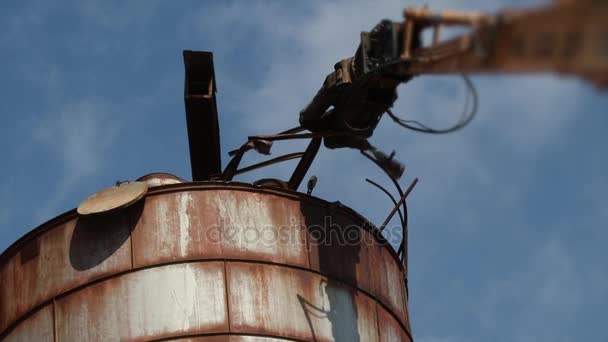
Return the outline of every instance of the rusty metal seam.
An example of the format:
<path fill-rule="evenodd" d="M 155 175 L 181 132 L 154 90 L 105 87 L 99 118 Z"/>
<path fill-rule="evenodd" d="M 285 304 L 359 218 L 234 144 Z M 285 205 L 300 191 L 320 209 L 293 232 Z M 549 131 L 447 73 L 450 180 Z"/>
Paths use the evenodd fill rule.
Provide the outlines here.
<path fill-rule="evenodd" d="M 22 316 L 18 317 L 7 325 L 4 330 L 0 332 L 0 341 L 2 341 L 17 327 L 22 323 L 47 306 L 53 304 L 55 297 L 53 297 L 39 304 L 32 307 L 29 311 L 25 312 Z"/>
<path fill-rule="evenodd" d="M 133 222 L 131 213 L 129 213 L 128 218 L 128 223 L 130 231 L 129 230 L 130 250 L 130 259 L 131 263 L 130 268 L 132 269 L 135 267 L 134 256 L 133 232 L 135 227 L 134 222 Z M 141 200 L 145 201 L 145 197 Z"/>
<path fill-rule="evenodd" d="M 280 335 L 276 335 L 255 333 L 236 333 L 230 332 L 228 333 L 210 333 L 194 334 L 178 335 L 166 338 L 156 339 L 148 341 L 151 342 L 177 341 L 187 338 L 205 337 L 222 336 L 234 336 L 255 337 L 259 337 L 276 338 L 287 341 L 298 342 L 309 342 L 308 340 L 304 340 Z"/>
<path fill-rule="evenodd" d="M 411 329 L 411 322 L 409 314 L 409 298 L 406 298 L 405 308 L 407 315 L 408 313 L 407 320 L 408 318 L 407 324 L 406 331 L 408 331 L 413 342 L 413 335 Z"/>
<path fill-rule="evenodd" d="M 228 262 L 258 264 L 289 268 L 320 275 L 362 293 L 373 300 L 380 305 L 393 316 L 403 329 L 407 331 L 405 324 L 389 305 L 383 302 L 380 298 L 364 289 L 358 287 L 348 283 L 334 276 L 313 269 L 309 269 L 301 266 L 280 263 L 272 261 L 224 258 L 194 258 L 143 266 L 101 277 L 62 292 L 34 307 L 12 322 L 8 325 L 4 332 L 0 334 L 0 340 L 6 336 L 5 332 L 13 330 L 20 323 L 29 317 L 38 310 L 52 302 L 66 297 L 73 293 L 113 278 L 118 278 L 126 275 L 144 270 L 167 266 L 191 263 L 224 262 L 224 266 Z M 409 321 L 409 314 L 406 310 L 406 314 Z"/>
<path fill-rule="evenodd" d="M 405 317 L 407 320 L 408 326 L 406 330 L 407 332 L 408 330 L 411 326 L 409 316 L 409 309 L 408 305 L 409 299 L 409 291 L 407 287 L 408 285 L 406 284 L 408 275 L 406 273 L 404 277 L 399 277 L 399 281 L 402 286 L 400 286 L 401 288 L 401 304 L 402 306 L 405 310 L 407 317 Z M 413 342 L 413 338 L 411 335 L 410 338 Z M 404 274 L 407 270 L 405 267 L 405 272 L 403 272 Z"/>
<path fill-rule="evenodd" d="M 13 256 L 17 253 L 19 248 L 23 245 L 35 238 L 39 237 L 43 233 L 55 227 L 57 227 L 75 217 L 78 215 L 75 208 L 46 221 L 24 235 L 12 244 L 0 254 L 0 268 Z"/>
<path fill-rule="evenodd" d="M 56 318 L 56 301 L 53 297 L 52 304 L 52 314 L 53 334 L 53 341 L 56 342 L 58 341 L 57 325 Z"/>
<path fill-rule="evenodd" d="M 406 334 L 410 340 L 410 342 L 414 341 L 412 334 L 404 324 L 403 325 L 398 318 L 396 320 L 399 325 L 403 331 L 405 331 Z M 380 302 L 376 302 L 376 316 L 378 328 L 379 340 L 380 342 L 380 329 L 379 327 L 380 323 L 380 319 L 379 315 L 378 306 L 382 306 Z M 383 308 L 394 318 L 396 318 L 394 314 L 389 310 L 386 310 L 386 308 Z"/>
<path fill-rule="evenodd" d="M 130 267 L 132 270 L 135 266 L 134 257 L 133 244 L 133 240 L 132 231 L 131 231 L 129 236 L 130 240 L 130 259 L 131 263 Z"/>
<path fill-rule="evenodd" d="M 231 332 L 231 325 L 230 306 L 230 297 L 228 292 L 229 290 L 229 286 L 227 274 L 227 268 L 226 261 L 223 262 L 224 276 L 224 289 L 226 308 L 227 321 L 228 327 L 228 331 Z"/>
<path fill-rule="evenodd" d="M 377 341 L 380 342 L 381 340 L 381 338 L 380 333 L 381 335 L 379 318 L 378 309 L 378 304 L 376 303 L 374 303 L 374 309 L 376 321 L 377 333 Z"/>
<path fill-rule="evenodd" d="M 311 269 L 313 268 L 311 258 L 311 254 L 310 256 L 311 251 L 309 238 L 309 234 L 305 231 L 302 234 L 304 235 L 304 239 L 306 247 L 306 253 L 308 265 L 308 268 Z"/>

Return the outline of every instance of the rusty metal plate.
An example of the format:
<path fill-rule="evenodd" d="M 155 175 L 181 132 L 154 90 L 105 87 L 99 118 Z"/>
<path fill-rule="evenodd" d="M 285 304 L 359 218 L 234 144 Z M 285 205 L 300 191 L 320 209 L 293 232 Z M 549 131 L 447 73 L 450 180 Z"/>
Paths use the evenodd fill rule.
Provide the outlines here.
<path fill-rule="evenodd" d="M 392 315 L 379 305 L 377 305 L 378 328 L 379 330 L 379 342 L 410 342 L 412 341 L 409 336 L 406 332 Z"/>
<path fill-rule="evenodd" d="M 125 271 L 131 268 L 130 218 L 138 215 L 138 206 L 133 206 L 127 210 L 101 216 L 81 217 L 66 222 L 46 232 L 35 239 L 28 242 L 32 247 L 24 248 L 4 263 L 0 272 L 0 331 L 36 306 L 70 289 L 105 276 Z"/>
<path fill-rule="evenodd" d="M 116 341 L 145 340 L 192 334 L 224 332 L 228 331 L 228 319 L 224 281 L 224 266 L 222 262 L 203 262 L 201 263 L 186 263 L 146 269 L 129 273 L 100 282 L 57 300 L 56 305 L 56 316 L 57 336 L 59 341 Z"/>
<path fill-rule="evenodd" d="M 325 208 L 320 206 L 303 203 L 303 213 L 305 217 L 305 223 L 308 228 L 308 237 L 310 252 L 310 260 L 311 268 L 320 272 L 337 278 L 355 287 L 371 290 L 372 285 L 368 284 L 371 272 L 367 246 L 358 240 L 363 239 L 370 241 L 368 234 L 362 231 L 351 219 L 337 213 L 337 208 Z M 349 236 L 348 242 L 346 236 Z"/>
<path fill-rule="evenodd" d="M 378 248 L 383 261 L 378 264 L 374 275 L 376 290 L 375 292 L 380 299 L 380 301 L 390 308 L 399 318 L 402 324 L 409 326 L 409 320 L 406 303 L 404 274 L 395 260 L 386 248 Z"/>
<path fill-rule="evenodd" d="M 255 260 L 261 260 L 294 265 L 309 268 L 308 252 L 306 246 L 306 231 L 303 224 L 300 206 L 300 202 L 282 197 L 261 193 L 233 191 L 215 191 L 209 195 L 216 210 L 222 238 L 222 252 L 225 257 L 232 258 Z"/>
<path fill-rule="evenodd" d="M 295 265 L 305 267 L 309 266 L 304 227 L 302 221 L 299 201 L 266 194 L 240 191 L 208 190 L 176 192 L 146 197 L 144 210 L 133 232 L 134 263 L 136 267 L 169 261 L 216 258 L 259 260 Z"/>
<path fill-rule="evenodd" d="M 52 304 L 51 304 L 44 307 L 32 315 L 22 322 L 3 339 L 4 342 L 21 342 L 25 341 L 48 342 L 54 342 L 53 311 Z"/>
<path fill-rule="evenodd" d="M 78 206 L 77 211 L 80 215 L 87 215 L 103 213 L 117 209 L 126 207 L 140 200 L 147 193 L 148 185 L 144 182 L 132 182 L 128 183 L 121 183 L 98 192 L 94 194 L 85 200 Z"/>
<path fill-rule="evenodd" d="M 296 269 L 276 265 L 237 263 L 227 262 L 228 297 L 231 328 L 232 332 L 253 333 L 307 340 L 324 341 L 377 341 L 377 327 L 374 301 L 362 293 L 316 274 Z"/>
<path fill-rule="evenodd" d="M 183 191 L 154 196 L 148 196 L 145 200 L 145 204 L 142 214 L 136 223 L 132 233 L 133 245 L 133 258 L 134 266 L 138 267 L 173 261 L 192 259 L 217 258 L 222 256 L 218 218 L 215 210 L 206 191 L 199 191 L 189 192 Z"/>
<path fill-rule="evenodd" d="M 360 228 L 360 223 L 347 216 L 333 210 L 320 207 L 307 205 L 304 211 L 307 226 L 309 226 L 309 239 L 311 268 L 325 274 L 335 277 L 353 286 L 366 291 L 386 305 L 398 315 L 403 323 L 407 325 L 407 312 L 405 306 L 403 272 L 387 247 L 376 241 L 369 232 Z"/>
<path fill-rule="evenodd" d="M 186 109 L 186 117 L 192 174 L 193 181 L 203 181 L 208 180 L 213 176 L 221 173 L 220 135 L 216 99 L 216 86 L 213 56 L 212 52 L 183 50 L 185 70 L 184 95 L 184 101 Z"/>

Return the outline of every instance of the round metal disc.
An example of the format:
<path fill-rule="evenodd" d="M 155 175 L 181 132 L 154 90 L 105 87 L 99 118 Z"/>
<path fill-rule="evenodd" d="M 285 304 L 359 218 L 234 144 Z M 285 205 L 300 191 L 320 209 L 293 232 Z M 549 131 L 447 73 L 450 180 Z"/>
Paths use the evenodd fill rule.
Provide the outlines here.
<path fill-rule="evenodd" d="M 100 191 L 91 196 L 82 202 L 77 209 L 77 212 L 82 215 L 87 215 L 103 213 L 116 209 L 126 207 L 138 201 L 147 193 L 148 187 L 145 182 L 132 182 L 128 183 L 122 183 Z"/>

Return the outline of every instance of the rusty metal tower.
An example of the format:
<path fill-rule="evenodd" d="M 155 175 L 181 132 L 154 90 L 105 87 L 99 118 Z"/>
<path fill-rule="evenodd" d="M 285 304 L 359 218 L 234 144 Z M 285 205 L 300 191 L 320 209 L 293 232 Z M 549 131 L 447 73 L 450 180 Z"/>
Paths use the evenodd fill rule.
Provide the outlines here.
<path fill-rule="evenodd" d="M 215 97 L 216 85 L 211 53 L 185 51 L 185 98 L 193 181 L 189 182 L 168 174 L 149 174 L 130 184 L 118 184 L 92 198 L 85 207 L 65 213 L 39 226 L 12 245 L 0 257 L 0 341 L 152 341 L 163 340 L 214 342 L 327 341 L 411 341 L 406 280 L 405 243 L 397 253 L 373 225 L 351 209 L 297 191 L 321 140 L 313 138 L 307 151 L 277 159 L 302 158 L 289 181 L 268 180 L 247 184 L 229 181 L 233 175 L 267 164 L 238 169 L 241 153 L 249 149 L 263 151 L 270 146 L 269 140 L 259 139 L 232 153 L 235 157 L 225 171 L 221 171 L 218 119 Z"/>

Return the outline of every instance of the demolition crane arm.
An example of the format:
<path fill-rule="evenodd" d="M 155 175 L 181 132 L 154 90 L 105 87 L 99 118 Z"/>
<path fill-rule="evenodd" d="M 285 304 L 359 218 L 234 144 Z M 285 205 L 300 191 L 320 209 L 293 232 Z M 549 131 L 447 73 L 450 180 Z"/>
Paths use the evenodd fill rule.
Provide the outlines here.
<path fill-rule="evenodd" d="M 427 133 L 448 133 L 460 129 L 470 122 L 477 110 L 477 93 L 467 74 L 476 73 L 489 73 L 502 74 L 551 72 L 578 76 L 603 88 L 608 87 L 608 2 L 604 0 L 561 0 L 542 8 L 522 10 L 509 10 L 494 14 L 448 11 L 435 14 L 426 8 L 408 8 L 403 12 L 404 22 L 383 20 L 370 31 L 361 33 L 361 41 L 354 55 L 335 63 L 333 72 L 327 75 L 321 88 L 299 115 L 300 127 L 271 137 L 252 137 L 237 151 L 232 151 L 235 157 L 220 177 L 229 181 L 236 173 L 242 154 L 249 150 L 267 146 L 268 151 L 272 140 L 315 138 L 317 142 L 308 149 L 305 160 L 312 161 L 322 138 L 324 145 L 329 148 L 353 147 L 375 161 L 392 177 L 399 178 L 405 167 L 393 158 L 394 154 L 386 155 L 368 142 L 382 116 L 386 113 L 399 125 L 415 131 Z M 391 108 L 397 97 L 396 87 L 419 76 L 430 74 L 462 74 L 470 95 L 461 120 L 449 129 L 434 129 L 414 121 L 401 119 L 392 113 Z M 303 162 L 297 169 L 297 176 L 289 184 L 289 188 L 296 189 L 311 162 Z M 463 27 L 469 31 L 454 38 L 442 39 L 445 27 Z M 427 30 L 432 31 L 431 43 L 424 44 L 422 37 Z M 313 133 L 296 134 L 306 129 Z"/>
<path fill-rule="evenodd" d="M 382 21 L 372 31 L 361 33 L 361 42 L 354 56 L 336 63 L 334 72 L 328 75 L 321 89 L 310 103 L 300 114 L 300 122 L 303 127 L 315 132 L 327 131 L 343 133 L 347 135 L 325 139 L 325 145 L 330 148 L 343 147 L 360 148 L 360 140 L 370 137 L 382 115 L 387 112 L 392 116 L 390 108 L 397 97 L 396 89 L 399 84 L 407 82 L 416 76 L 428 74 L 511 73 L 552 72 L 575 75 L 594 83 L 599 87 L 608 87 L 608 3 L 604 0 L 582 0 L 576 1 L 560 1 L 544 8 L 501 12 L 497 14 L 487 14 L 449 11 L 435 14 L 426 8 L 405 9 L 403 22 Z M 468 27 L 469 32 L 454 38 L 441 40 L 441 30 L 450 26 Z M 422 42 L 422 34 L 427 29 L 432 31 L 432 42 L 426 46 Z"/>

